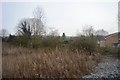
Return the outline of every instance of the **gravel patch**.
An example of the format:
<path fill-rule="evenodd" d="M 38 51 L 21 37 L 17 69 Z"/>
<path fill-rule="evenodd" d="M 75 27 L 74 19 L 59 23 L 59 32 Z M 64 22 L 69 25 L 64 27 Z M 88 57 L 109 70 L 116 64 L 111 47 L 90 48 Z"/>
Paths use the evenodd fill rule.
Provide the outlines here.
<path fill-rule="evenodd" d="M 95 67 L 95 72 L 90 74 L 90 75 L 83 76 L 83 78 L 103 78 L 101 79 L 106 78 L 111 78 L 113 80 L 113 78 L 116 80 L 117 79 L 118 80 L 119 79 L 120 80 L 120 61 L 119 63 L 120 59 L 108 58 L 109 59 L 105 59 L 101 62 Z"/>

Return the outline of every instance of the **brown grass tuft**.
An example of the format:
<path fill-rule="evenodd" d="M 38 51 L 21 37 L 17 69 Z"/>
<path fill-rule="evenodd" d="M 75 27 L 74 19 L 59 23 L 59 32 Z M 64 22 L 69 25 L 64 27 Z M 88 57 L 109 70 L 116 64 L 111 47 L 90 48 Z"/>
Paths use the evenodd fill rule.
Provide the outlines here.
<path fill-rule="evenodd" d="M 14 47 L 10 48 L 3 49 L 3 68 L 3 78 L 57 78 L 79 78 L 84 75 L 91 73 L 93 71 L 94 67 L 100 60 L 100 54 L 95 54 L 90 56 L 85 54 L 86 53 L 78 53 L 80 52 L 74 53 L 72 52 L 68 49 L 57 48 L 53 50 L 54 49 L 36 49 L 18 48 L 12 48 Z"/>

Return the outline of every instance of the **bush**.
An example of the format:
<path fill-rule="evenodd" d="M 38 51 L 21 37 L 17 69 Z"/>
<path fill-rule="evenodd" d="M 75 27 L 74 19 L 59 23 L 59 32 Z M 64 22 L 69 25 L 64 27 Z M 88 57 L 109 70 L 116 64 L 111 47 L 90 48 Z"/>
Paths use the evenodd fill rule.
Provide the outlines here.
<path fill-rule="evenodd" d="M 100 53 L 104 55 L 117 55 L 119 52 L 119 48 L 111 46 L 107 46 L 103 47 L 100 47 Z"/>
<path fill-rule="evenodd" d="M 48 36 L 50 37 L 47 37 L 43 39 L 42 38 L 41 47 L 49 47 L 54 48 L 58 46 L 59 46 L 60 42 L 60 38 L 58 37 Z"/>
<path fill-rule="evenodd" d="M 16 46 L 20 47 L 18 46 L 25 47 L 29 47 L 30 42 L 30 38 L 26 36 L 21 36 L 9 35 L 8 39 L 7 40 L 8 43 L 12 45 Z"/>
<path fill-rule="evenodd" d="M 31 45 L 33 48 L 37 48 L 42 47 L 40 48 L 49 47 L 54 48 L 58 46 L 59 46 L 60 42 L 60 38 L 58 37 L 48 36 L 46 37 L 33 37 L 31 40 Z"/>
<path fill-rule="evenodd" d="M 15 44 L 17 46 L 25 47 L 29 47 L 29 45 L 30 39 L 26 37 L 22 36 L 18 36 L 15 38 L 15 42 L 12 43 Z"/>
<path fill-rule="evenodd" d="M 31 39 L 30 43 L 30 47 L 35 48 L 36 48 L 40 47 L 41 43 L 42 37 L 37 36 L 33 36 Z"/>
<path fill-rule="evenodd" d="M 32 36 L 29 38 L 25 36 L 12 36 L 10 35 L 7 41 L 9 43 L 12 45 L 18 46 L 21 47 L 34 48 L 47 47 L 51 47 L 51 48 L 59 46 L 61 43 L 62 45 L 61 38 L 57 36 L 43 36 L 45 37 L 39 36 Z"/>
<path fill-rule="evenodd" d="M 70 46 L 73 50 L 74 48 L 79 50 L 83 50 L 87 52 L 91 53 L 97 50 L 97 43 L 94 37 L 81 37 L 77 38 L 71 42 Z"/>

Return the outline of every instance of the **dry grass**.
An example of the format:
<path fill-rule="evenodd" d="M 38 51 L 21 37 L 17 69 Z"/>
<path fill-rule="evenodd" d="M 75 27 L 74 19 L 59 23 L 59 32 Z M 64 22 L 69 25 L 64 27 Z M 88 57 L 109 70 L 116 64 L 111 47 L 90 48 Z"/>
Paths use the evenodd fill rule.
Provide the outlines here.
<path fill-rule="evenodd" d="M 87 74 L 89 74 L 92 70 L 93 72 L 94 67 L 100 60 L 101 59 L 99 54 L 95 54 L 90 56 L 86 55 L 84 54 L 86 53 L 77 53 L 79 52 L 74 53 L 72 52 L 68 49 L 57 49 L 57 48 L 53 50 L 54 49 L 36 49 L 18 48 L 8 48 L 3 47 L 3 59 L 2 57 L 3 63 L 3 72 L 2 74 L 3 78 L 79 78 L 84 75 Z"/>

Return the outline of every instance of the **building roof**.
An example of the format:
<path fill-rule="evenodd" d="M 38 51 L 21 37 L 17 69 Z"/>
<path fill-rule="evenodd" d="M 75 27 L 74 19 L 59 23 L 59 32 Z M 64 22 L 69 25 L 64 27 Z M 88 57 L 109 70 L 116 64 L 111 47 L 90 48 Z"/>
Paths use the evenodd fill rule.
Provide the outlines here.
<path fill-rule="evenodd" d="M 120 35 L 120 32 L 115 32 L 117 33 L 108 34 L 110 35 L 105 36 L 105 39 L 118 35 Z"/>

